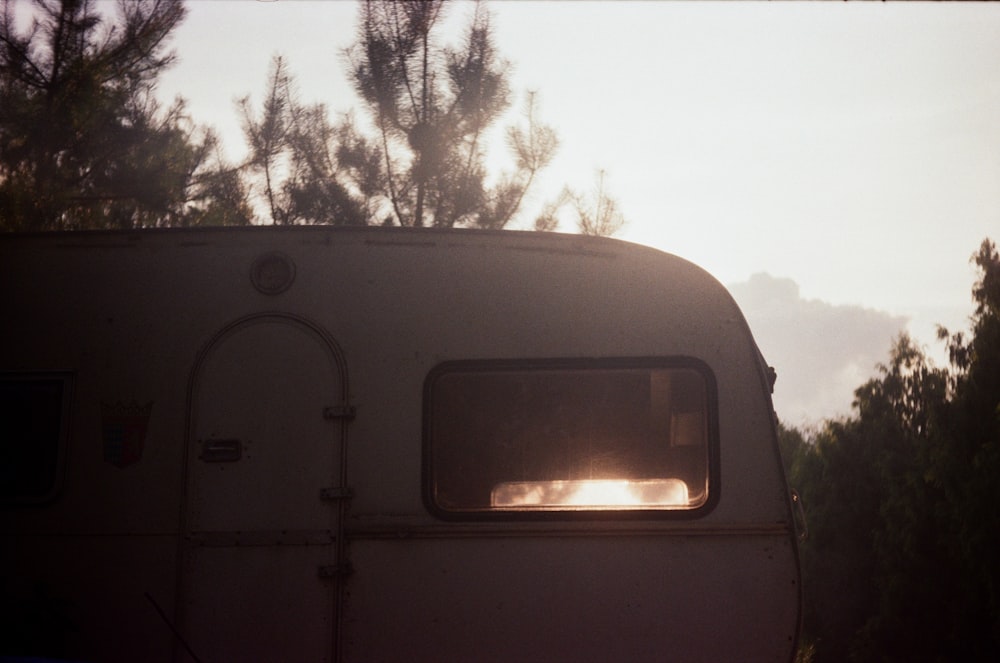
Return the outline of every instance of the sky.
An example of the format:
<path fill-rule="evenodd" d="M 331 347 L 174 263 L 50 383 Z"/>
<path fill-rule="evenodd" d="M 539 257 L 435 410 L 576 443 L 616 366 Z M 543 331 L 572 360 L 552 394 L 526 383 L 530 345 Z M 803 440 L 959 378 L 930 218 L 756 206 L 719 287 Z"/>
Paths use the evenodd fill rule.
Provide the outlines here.
<path fill-rule="evenodd" d="M 499 54 L 509 61 L 515 101 L 503 125 L 514 123 L 529 91 L 537 94 L 540 118 L 558 132 L 561 147 L 527 202 L 520 227 L 529 227 L 534 213 L 566 185 L 582 192 L 592 188 L 600 171 L 628 221 L 617 237 L 677 254 L 702 266 L 727 286 L 743 309 L 765 357 L 778 371 L 775 406 L 782 421 L 805 426 L 850 413 L 853 391 L 885 361 L 894 335 L 907 330 L 940 366 L 945 358 L 934 325 L 962 330 L 973 307 L 970 295 L 976 272 L 969 259 L 985 236 L 1000 241 L 1000 3 L 894 3 L 515 1 L 489 2 Z M 189 15 L 173 38 L 179 62 L 161 77 L 159 92 L 165 100 L 182 95 L 195 121 L 215 127 L 234 161 L 245 152 L 235 99 L 248 94 L 259 104 L 272 57 L 284 55 L 305 101 L 326 103 L 332 115 L 362 108 L 349 83 L 343 51 L 356 39 L 357 4 L 344 0 L 189 0 Z M 457 40 L 474 6 L 460 1 L 451 8 L 443 41 Z M 495 169 L 509 166 L 503 154 L 490 156 Z"/>

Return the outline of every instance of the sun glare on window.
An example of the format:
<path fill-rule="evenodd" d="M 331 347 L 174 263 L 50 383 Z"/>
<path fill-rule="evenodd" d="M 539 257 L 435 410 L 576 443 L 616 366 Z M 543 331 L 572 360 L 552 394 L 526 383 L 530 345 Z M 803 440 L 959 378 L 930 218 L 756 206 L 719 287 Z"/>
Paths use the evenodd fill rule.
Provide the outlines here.
<path fill-rule="evenodd" d="M 504 482 L 493 487 L 490 504 L 496 508 L 563 508 L 567 507 L 600 508 L 684 507 L 690 504 L 687 484 L 678 479 L 628 480 L 613 480 L 522 481 Z"/>

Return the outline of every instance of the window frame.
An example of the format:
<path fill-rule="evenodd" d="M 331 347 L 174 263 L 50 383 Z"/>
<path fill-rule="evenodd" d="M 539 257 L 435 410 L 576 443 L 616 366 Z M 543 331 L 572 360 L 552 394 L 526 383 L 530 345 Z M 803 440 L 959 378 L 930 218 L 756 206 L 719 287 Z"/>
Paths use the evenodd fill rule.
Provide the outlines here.
<path fill-rule="evenodd" d="M 51 370 L 15 371 L 0 371 L 0 380 L 15 382 L 61 382 L 61 392 L 59 407 L 60 418 L 55 449 L 55 463 L 51 486 L 43 494 L 22 494 L 0 495 L 0 504 L 7 506 L 44 506 L 55 502 L 63 491 L 65 482 L 74 391 L 75 374 L 71 371 Z"/>
<path fill-rule="evenodd" d="M 435 365 L 426 376 L 423 389 L 422 419 L 421 482 L 425 508 L 436 518 L 447 521 L 545 521 L 678 520 L 691 520 L 703 518 L 717 506 L 721 493 L 720 450 L 718 388 L 714 373 L 705 361 L 689 356 L 660 357 L 493 359 L 450 360 Z M 480 509 L 458 510 L 445 508 L 437 502 L 435 494 L 433 411 L 434 407 L 434 384 L 441 376 L 456 373 L 508 371 L 512 372 L 592 370 L 686 369 L 695 371 L 702 377 L 705 387 L 707 460 L 707 497 L 698 507 L 671 509 L 662 508 L 538 509 Z"/>

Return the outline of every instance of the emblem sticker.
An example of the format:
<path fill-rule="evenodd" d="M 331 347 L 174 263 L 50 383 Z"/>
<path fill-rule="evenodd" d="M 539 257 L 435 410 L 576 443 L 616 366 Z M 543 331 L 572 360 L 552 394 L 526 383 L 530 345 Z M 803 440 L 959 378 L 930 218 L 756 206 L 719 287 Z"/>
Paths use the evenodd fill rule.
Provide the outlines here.
<path fill-rule="evenodd" d="M 153 404 L 151 401 L 144 406 L 134 402 L 130 404 L 101 402 L 102 421 L 103 456 L 105 461 L 120 468 L 136 463 L 141 459 L 143 448 Z"/>

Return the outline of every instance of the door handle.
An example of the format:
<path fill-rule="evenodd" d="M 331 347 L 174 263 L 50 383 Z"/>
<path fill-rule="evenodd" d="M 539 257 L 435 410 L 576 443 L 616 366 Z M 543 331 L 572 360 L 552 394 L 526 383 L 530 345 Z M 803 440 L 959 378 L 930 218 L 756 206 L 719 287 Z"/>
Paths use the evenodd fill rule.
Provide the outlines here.
<path fill-rule="evenodd" d="M 243 446 L 241 440 L 237 439 L 209 439 L 207 440 L 199 440 L 201 447 L 200 460 L 211 463 L 220 462 L 235 462 L 241 459 Z"/>

